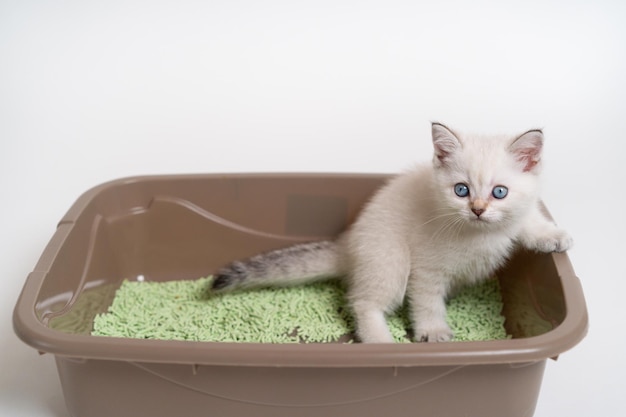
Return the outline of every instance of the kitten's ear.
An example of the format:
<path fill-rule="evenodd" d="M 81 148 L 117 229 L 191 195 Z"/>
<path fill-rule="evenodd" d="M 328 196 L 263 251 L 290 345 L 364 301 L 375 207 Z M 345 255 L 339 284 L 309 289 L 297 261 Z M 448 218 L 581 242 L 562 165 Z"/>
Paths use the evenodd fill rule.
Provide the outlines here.
<path fill-rule="evenodd" d="M 521 164 L 523 168 L 523 172 L 530 172 L 536 170 L 541 160 L 541 156 L 543 145 L 544 137 L 541 130 L 530 130 L 517 138 L 513 141 L 509 148 L 512 153 Z"/>
<path fill-rule="evenodd" d="M 434 162 L 436 166 L 444 166 L 449 159 L 451 154 L 461 147 L 461 143 L 455 134 L 447 127 L 439 123 L 432 123 L 432 138 L 434 149 Z"/>

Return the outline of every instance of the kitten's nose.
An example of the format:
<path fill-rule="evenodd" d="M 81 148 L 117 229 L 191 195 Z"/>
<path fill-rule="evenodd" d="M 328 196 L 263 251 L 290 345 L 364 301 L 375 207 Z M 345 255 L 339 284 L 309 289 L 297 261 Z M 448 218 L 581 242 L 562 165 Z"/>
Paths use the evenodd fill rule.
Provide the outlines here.
<path fill-rule="evenodd" d="M 480 217 L 486 210 L 487 206 L 487 202 L 481 199 L 478 199 L 472 202 L 471 203 L 471 211 L 478 217 Z"/>
<path fill-rule="evenodd" d="M 472 212 L 478 217 L 486 210 L 482 208 L 471 208 Z"/>

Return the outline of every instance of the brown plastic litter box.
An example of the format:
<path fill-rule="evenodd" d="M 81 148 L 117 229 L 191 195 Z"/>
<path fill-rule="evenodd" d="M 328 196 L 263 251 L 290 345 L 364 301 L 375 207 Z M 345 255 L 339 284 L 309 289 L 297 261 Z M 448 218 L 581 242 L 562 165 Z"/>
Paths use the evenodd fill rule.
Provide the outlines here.
<path fill-rule="evenodd" d="M 360 344 L 280 344 L 220 343 L 127 339 L 90 336 L 94 316 L 107 310 L 116 289 L 124 279 L 161 281 L 207 276 L 228 261 L 297 242 L 332 237 L 351 223 L 368 197 L 390 176 L 374 174 L 230 174 L 206 175 L 149 176 L 117 180 L 93 188 L 80 197 L 63 218 L 26 283 L 14 311 L 14 328 L 19 337 L 38 351 L 55 355 L 59 375 L 71 417 L 271 416 L 360 416 L 448 416 L 512 417 L 533 415 L 547 358 L 553 358 L 577 344 L 587 331 L 587 312 L 581 287 L 566 254 L 517 253 L 499 274 L 507 329 L 513 339 L 500 341 L 364 345 Z"/>

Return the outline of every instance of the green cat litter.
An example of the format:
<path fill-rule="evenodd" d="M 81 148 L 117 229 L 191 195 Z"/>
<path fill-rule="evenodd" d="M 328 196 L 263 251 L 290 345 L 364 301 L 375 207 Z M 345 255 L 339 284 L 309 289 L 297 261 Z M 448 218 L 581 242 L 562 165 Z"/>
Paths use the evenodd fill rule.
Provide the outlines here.
<path fill-rule="evenodd" d="M 345 292 L 339 282 L 333 281 L 293 287 L 262 289 L 221 294 L 211 294 L 209 290 L 212 277 L 195 280 L 155 282 L 124 281 L 118 290 L 107 312 L 95 317 L 92 335 L 129 338 L 223 342 L 273 343 L 306 343 L 353 342 L 354 321 L 345 303 Z M 501 314 L 502 302 L 497 279 L 492 279 L 464 289 L 447 303 L 447 320 L 455 335 L 454 341 L 478 341 L 504 339 L 508 338 L 504 326 L 504 318 Z M 410 342 L 410 324 L 406 306 L 388 318 L 388 324 L 396 342 Z"/>

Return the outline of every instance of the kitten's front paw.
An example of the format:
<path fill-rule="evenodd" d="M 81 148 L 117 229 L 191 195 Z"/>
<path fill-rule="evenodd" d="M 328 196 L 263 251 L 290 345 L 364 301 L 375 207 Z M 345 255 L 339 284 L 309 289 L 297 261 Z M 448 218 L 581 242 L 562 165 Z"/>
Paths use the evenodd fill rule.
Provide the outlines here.
<path fill-rule="evenodd" d="M 416 329 L 414 338 L 416 342 L 447 342 L 453 339 L 454 334 L 447 324 L 428 328 L 420 327 Z"/>
<path fill-rule="evenodd" d="M 535 250 L 546 253 L 555 252 L 564 252 L 570 249 L 573 244 L 573 239 L 567 232 L 561 229 L 554 229 L 548 234 L 538 237 L 535 243 Z"/>

